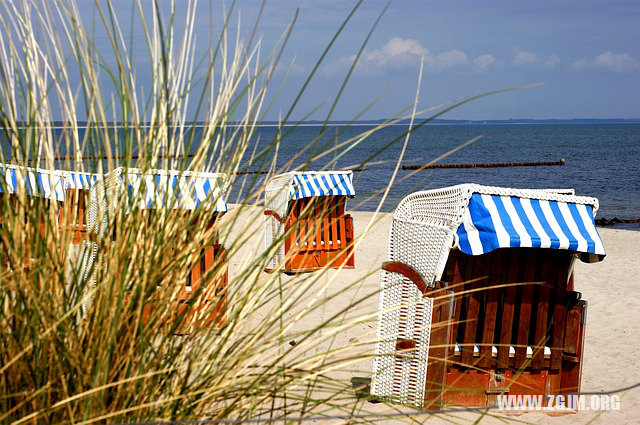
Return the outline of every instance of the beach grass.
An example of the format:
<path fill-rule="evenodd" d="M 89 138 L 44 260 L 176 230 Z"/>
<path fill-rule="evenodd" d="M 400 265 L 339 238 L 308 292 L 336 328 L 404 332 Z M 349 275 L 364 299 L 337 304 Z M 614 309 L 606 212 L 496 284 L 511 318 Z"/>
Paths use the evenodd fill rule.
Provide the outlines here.
<path fill-rule="evenodd" d="M 287 165 L 275 166 L 279 143 L 288 133 L 291 115 L 326 55 L 362 2 L 357 3 L 335 32 L 283 118 L 275 139 L 259 150 L 255 131 L 270 110 L 273 76 L 297 18 L 297 12 L 275 46 L 264 46 L 258 37 L 259 21 L 251 25 L 247 40 L 227 29 L 237 7 L 197 6 L 196 2 L 172 3 L 168 12 L 164 2 L 133 2 L 130 19 L 143 31 L 146 45 L 133 47 L 121 25 L 122 16 L 110 1 L 94 3 L 94 20 L 88 23 L 73 0 L 13 1 L 0 4 L 0 118 L 3 164 L 108 174 L 118 167 L 227 173 L 227 189 L 240 188 L 245 197 L 222 217 L 204 206 L 188 214 L 178 213 L 168 205 L 150 211 L 125 203 L 125 196 L 104 187 L 109 202 L 116 206 L 99 210 L 96 223 L 107 223 L 108 233 L 95 229 L 93 240 L 75 244 L 58 222 L 59 207 L 73 215 L 78 205 L 61 205 L 20 191 L 16 196 L 0 196 L 2 215 L 0 267 L 0 423 L 97 423 L 193 420 L 271 420 L 366 413 L 369 405 L 355 397 L 348 371 L 374 353 L 362 354 L 361 347 L 375 343 L 375 330 L 364 343 L 342 346 L 335 343 L 338 334 L 363 323 L 375 323 L 377 311 L 359 311 L 361 305 L 377 295 L 377 289 L 362 287 L 340 311 L 316 321 L 317 312 L 363 282 L 371 271 L 340 285 L 341 291 L 328 291 L 339 276 L 327 267 L 317 272 L 290 277 L 263 273 L 271 257 L 288 235 L 246 254 L 251 241 L 261 239 L 264 178 L 245 171 L 266 171 L 268 176 L 293 169 L 294 160 L 302 160 L 301 170 L 332 154 L 328 169 L 346 152 L 380 129 L 409 117 L 409 130 L 394 143 L 408 144 L 411 130 L 474 97 L 422 111 L 417 110 L 418 94 L 399 115 L 354 137 L 339 142 L 340 132 L 325 142 L 326 126 Z M 208 327 L 188 313 L 167 321 L 167 311 L 175 306 L 184 280 L 201 248 L 214 240 L 221 241 L 234 264 L 226 292 L 202 311 L 200 318 L 212 316 L 217 304 L 227 302 L 225 319 Z M 196 57 L 196 13 L 223 14 L 221 32 L 211 35 L 205 57 Z M 354 243 L 356 248 L 380 219 L 379 210 L 396 178 L 394 172 L 380 198 L 378 209 Z M 220 281 L 226 270 L 222 263 L 203 276 L 202 292 Z M 99 49 L 91 32 L 96 30 L 108 42 L 109 50 Z M 333 102 L 337 104 L 354 68 L 355 60 Z M 98 254 L 87 270 L 83 263 L 93 246 Z M 138 75 L 147 75 L 152 86 L 139 86 Z M 383 149 L 354 167 L 380 159 Z M 183 22 L 177 22 L 176 6 L 186 9 Z M 215 221 L 213 228 L 197 225 Z"/>
<path fill-rule="evenodd" d="M 263 46 L 254 31 L 247 41 L 227 30 L 236 5 L 197 7 L 196 2 L 185 2 L 184 22 L 176 22 L 176 2 L 168 12 L 165 4 L 134 2 L 130 18 L 143 31 L 146 44 L 132 49 L 112 2 L 95 2 L 93 20 L 88 23 L 74 1 L 3 1 L 0 22 L 0 119 L 3 163 L 49 170 L 62 169 L 105 174 L 119 167 L 223 172 L 229 176 L 228 189 L 239 186 L 250 195 L 221 219 L 205 207 L 188 214 L 178 214 L 168 206 L 149 212 L 129 205 L 106 185 L 104 193 L 117 207 L 98 211 L 97 223 L 109 224 L 109 234 L 95 230 L 93 240 L 75 244 L 58 222 L 59 207 L 72 216 L 78 207 L 30 196 L 23 189 L 10 197 L 3 186 L 0 304 L 3 310 L 0 334 L 0 423 L 81 423 L 209 418 L 239 420 L 307 415 L 330 408 L 349 409 L 354 401 L 344 397 L 345 385 L 326 375 L 354 361 L 341 346 L 309 356 L 305 354 L 350 323 L 340 315 L 293 335 L 291 328 L 328 300 L 324 297 L 309 297 L 308 289 L 326 274 L 326 270 L 284 281 L 278 274 L 264 275 L 264 267 L 283 240 L 244 258 L 229 277 L 227 316 L 212 326 L 200 326 L 189 313 L 166 319 L 201 248 L 216 239 L 224 241 L 228 259 L 236 257 L 240 248 L 262 228 L 250 225 L 263 222 L 259 208 L 264 179 L 237 173 L 251 169 L 273 174 L 290 169 L 274 167 L 278 144 L 287 133 L 284 126 L 266 149 L 256 150 L 255 130 L 269 109 L 266 93 L 296 19 L 296 13 L 276 46 Z M 195 16 L 204 12 L 222 14 L 222 31 L 210 38 L 206 58 L 196 57 Z M 219 266 L 203 276 L 201 291 L 218 283 L 226 267 Z M 300 153 L 311 161 L 323 131 Z M 109 42 L 107 51 L 95 45 L 95 30 Z M 97 257 L 84 269 L 85 259 L 95 245 Z M 136 77 L 145 74 L 152 87 L 141 87 Z M 357 5 L 336 33 L 336 38 L 355 12 Z M 285 125 L 296 105 L 297 98 L 282 121 Z M 211 229 L 196 224 L 216 221 Z M 376 129 L 349 142 L 358 143 Z M 215 302 L 202 315 L 212 315 Z M 302 95 L 313 74 L 297 94 Z M 296 350 L 288 343 L 295 336 Z M 186 327 L 190 332 L 176 337 Z M 194 122 L 204 123 L 196 131 Z"/>

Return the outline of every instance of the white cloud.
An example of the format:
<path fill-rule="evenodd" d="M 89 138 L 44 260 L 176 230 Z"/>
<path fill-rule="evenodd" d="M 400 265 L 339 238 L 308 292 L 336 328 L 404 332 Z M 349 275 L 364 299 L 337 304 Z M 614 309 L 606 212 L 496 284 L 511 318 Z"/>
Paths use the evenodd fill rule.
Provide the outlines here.
<path fill-rule="evenodd" d="M 538 57 L 534 52 L 516 50 L 515 55 L 512 60 L 511 63 L 513 66 L 518 67 L 524 66 L 540 62 Z"/>
<path fill-rule="evenodd" d="M 632 56 L 626 53 L 615 53 L 608 51 L 594 57 L 593 60 L 589 60 L 581 59 L 573 63 L 571 67 L 575 69 L 596 68 L 604 69 L 615 72 L 625 72 L 640 69 L 640 63 Z"/>
<path fill-rule="evenodd" d="M 464 51 L 456 50 L 449 50 L 436 55 L 433 54 L 417 40 L 394 37 L 388 41 L 385 45 L 378 49 L 365 51 L 360 58 L 357 67 L 358 71 L 365 74 L 378 74 L 388 70 L 399 70 L 419 66 L 420 62 L 424 61 L 426 70 L 438 72 L 464 66 L 470 62 Z M 324 68 L 324 73 L 328 75 L 335 75 L 344 71 L 356 59 L 354 54 L 340 59 Z"/>
<path fill-rule="evenodd" d="M 279 62 L 276 66 L 274 71 L 278 73 L 281 72 L 289 72 L 292 74 L 304 74 L 306 69 L 302 66 L 298 64 L 294 63 L 285 65 Z"/>
<path fill-rule="evenodd" d="M 496 61 L 495 57 L 493 55 L 489 54 L 485 54 L 475 58 L 473 62 L 474 62 L 475 66 L 478 70 L 484 70 L 486 69 Z"/>
<path fill-rule="evenodd" d="M 545 62 L 545 65 L 549 67 L 553 67 L 559 63 L 560 61 L 558 56 L 556 55 L 550 55 Z"/>
<path fill-rule="evenodd" d="M 586 60 L 582 59 L 575 62 L 571 65 L 572 68 L 577 69 L 583 69 L 589 66 L 589 64 Z"/>
<path fill-rule="evenodd" d="M 459 50 L 450 50 L 437 55 L 433 58 L 432 62 L 426 61 L 426 64 L 431 66 L 437 71 L 447 70 L 453 68 L 466 65 L 469 63 L 469 60 L 465 53 Z"/>
<path fill-rule="evenodd" d="M 595 66 L 611 70 L 617 72 L 622 72 L 638 68 L 638 62 L 633 57 L 626 53 L 613 54 L 610 50 L 597 56 L 596 57 L 593 62 Z"/>

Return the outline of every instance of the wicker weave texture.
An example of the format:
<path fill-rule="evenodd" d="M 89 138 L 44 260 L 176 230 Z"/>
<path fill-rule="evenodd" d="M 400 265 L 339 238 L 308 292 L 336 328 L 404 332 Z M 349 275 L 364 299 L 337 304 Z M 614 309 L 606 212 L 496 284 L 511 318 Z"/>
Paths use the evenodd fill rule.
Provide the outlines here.
<path fill-rule="evenodd" d="M 266 209 L 273 211 L 282 218 L 286 217 L 290 198 L 289 190 L 293 178 L 291 174 L 283 174 L 270 179 L 265 188 L 265 203 Z M 276 242 L 281 241 L 274 256 L 271 258 L 267 267 L 273 270 L 277 270 L 284 266 L 285 255 L 283 235 L 284 235 L 284 224 L 281 223 L 272 216 L 264 215 L 264 238 L 265 250 L 270 251 Z"/>
<path fill-rule="evenodd" d="M 398 274 L 382 271 L 376 353 L 374 361 L 371 393 L 376 396 L 397 402 L 421 407 L 424 403 L 425 382 L 429 347 L 433 299 L 424 297 L 412 282 Z M 428 285 L 441 277 L 454 237 L 452 223 L 461 219 L 461 210 L 463 190 L 455 189 L 439 192 L 434 199 L 419 193 L 410 195 L 401 202 L 394 214 L 389 239 L 389 250 L 388 259 L 405 263 L 417 270 Z M 399 356 L 396 351 L 396 340 L 405 338 L 416 342 L 415 350 Z"/>
<path fill-rule="evenodd" d="M 89 195 L 89 201 L 87 211 L 87 224 L 88 230 L 99 238 L 104 237 L 109 233 L 110 223 L 113 221 L 116 210 L 117 198 L 124 194 L 125 188 L 120 178 L 121 169 L 117 169 L 98 178 L 90 190 Z M 83 242 L 83 246 L 84 251 L 81 275 L 87 284 L 85 288 L 85 294 L 82 305 L 85 316 L 91 304 L 92 298 L 91 293 L 96 286 L 95 273 L 96 263 L 99 259 L 98 246 L 98 242 L 88 241 Z"/>

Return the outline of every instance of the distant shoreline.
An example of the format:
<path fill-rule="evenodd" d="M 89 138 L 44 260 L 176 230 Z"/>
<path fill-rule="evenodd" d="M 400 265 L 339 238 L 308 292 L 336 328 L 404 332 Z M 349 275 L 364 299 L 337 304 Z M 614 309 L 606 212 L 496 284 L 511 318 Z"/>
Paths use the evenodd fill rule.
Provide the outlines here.
<path fill-rule="evenodd" d="M 609 125 L 640 124 L 640 118 L 635 118 L 631 119 L 566 119 L 568 120 L 554 119 L 537 120 L 531 119 L 487 120 L 432 120 L 424 125 L 478 126 L 476 125 L 590 125 Z M 366 120 L 353 122 L 345 121 L 333 121 L 326 123 L 319 121 L 309 121 L 301 123 L 288 123 L 283 125 L 283 127 L 319 127 L 324 125 L 329 127 L 358 126 L 372 127 L 384 124 L 385 120 Z M 53 125 L 44 127 L 45 129 L 60 130 L 70 127 L 61 122 L 54 122 Z M 258 125 L 258 127 L 277 127 L 281 124 L 271 121 L 266 121 Z M 187 127 L 191 127 L 200 128 L 206 125 L 202 122 L 183 124 Z M 400 122 L 392 124 L 386 124 L 386 126 L 407 126 L 410 120 L 404 120 Z M 113 125 L 109 124 L 109 128 L 126 128 L 120 122 Z M 86 128 L 88 122 L 77 122 L 78 128 Z M 226 126 L 239 126 L 242 124 L 234 123 L 230 123 Z M 146 124 L 138 126 L 141 128 L 150 128 L 150 125 Z M 414 120 L 414 126 L 421 123 L 420 119 Z M 28 128 L 25 126 L 18 126 L 19 129 Z M 93 128 L 103 128 L 102 126 L 98 127 L 94 126 Z"/>

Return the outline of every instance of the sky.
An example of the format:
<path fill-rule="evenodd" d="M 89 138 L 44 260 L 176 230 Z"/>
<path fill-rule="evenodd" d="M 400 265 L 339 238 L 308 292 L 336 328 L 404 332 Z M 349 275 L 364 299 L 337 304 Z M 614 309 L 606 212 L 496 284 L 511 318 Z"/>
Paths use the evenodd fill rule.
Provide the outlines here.
<path fill-rule="evenodd" d="M 640 118 L 640 2 L 616 0 L 547 0 L 439 1 L 395 0 L 389 6 L 376 27 L 331 118 L 335 120 L 385 118 L 398 113 L 412 104 L 416 93 L 420 64 L 425 63 L 417 108 L 424 109 L 464 97 L 499 89 L 534 83 L 544 83 L 539 87 L 494 95 L 474 101 L 447 113 L 442 119 L 505 119 Z M 292 70 L 266 119 L 275 120 L 285 112 L 334 34 L 357 2 L 350 0 L 268 0 L 258 29 L 265 51 L 278 41 L 298 8 L 299 14 L 269 96 L 273 96 L 288 67 Z M 293 118 L 324 119 L 363 41 L 385 7 L 386 1 L 364 0 L 322 63 L 293 113 Z M 236 7 L 242 22 L 238 27 L 236 17 L 229 30 L 238 30 L 247 38 L 262 1 L 254 0 L 238 0 Z M 201 1 L 197 29 L 198 49 L 205 49 L 209 31 L 208 1 Z M 113 0 L 126 16 L 131 7 L 129 1 Z M 90 2 L 79 2 L 87 15 Z M 221 3 L 215 2 L 214 9 L 221 10 Z"/>

